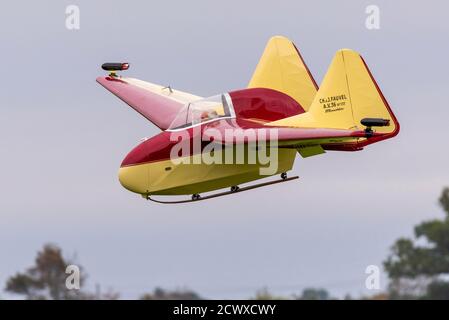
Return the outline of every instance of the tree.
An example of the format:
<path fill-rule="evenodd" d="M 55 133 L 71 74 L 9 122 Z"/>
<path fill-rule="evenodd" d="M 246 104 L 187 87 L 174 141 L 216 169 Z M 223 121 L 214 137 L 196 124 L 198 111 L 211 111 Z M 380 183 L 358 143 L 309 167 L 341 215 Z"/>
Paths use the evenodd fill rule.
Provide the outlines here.
<path fill-rule="evenodd" d="M 295 298 L 298 300 L 329 300 L 331 299 L 329 293 L 326 289 L 318 288 L 305 288 L 303 291 L 301 296 Z"/>
<path fill-rule="evenodd" d="M 38 252 L 35 260 L 35 264 L 22 273 L 18 273 L 7 280 L 6 286 L 5 290 L 9 292 L 24 295 L 26 299 L 30 299 L 34 300 L 39 299 L 68 300 L 66 299 L 100 299 L 104 296 L 98 296 L 81 290 L 85 280 L 84 272 L 82 267 L 78 265 L 79 271 L 79 280 L 80 288 L 69 290 L 66 285 L 66 280 L 71 275 L 66 273 L 67 266 L 74 264 L 73 261 L 64 258 L 61 250 L 58 246 L 51 244 L 46 244 L 41 251 Z M 103 298 L 118 298 L 118 294 L 111 294 L 110 292 Z"/>
<path fill-rule="evenodd" d="M 402 238 L 397 240 L 391 249 L 391 253 L 383 264 L 391 281 L 389 286 L 390 298 L 397 299 L 414 299 L 418 298 L 427 299 L 449 299 L 449 283 L 441 278 L 449 273 L 449 188 L 444 188 L 439 199 L 439 204 L 445 213 L 445 217 L 441 220 L 437 219 L 423 222 L 414 227 L 414 239 Z"/>
<path fill-rule="evenodd" d="M 153 292 L 154 293 L 148 293 L 144 294 L 139 298 L 142 300 L 199 300 L 203 299 L 195 292 L 187 289 L 182 289 L 171 291 L 165 290 L 161 288 L 157 287 Z"/>
<path fill-rule="evenodd" d="M 253 300 L 286 300 L 290 298 L 286 297 L 274 295 L 265 287 L 256 291 L 255 297 L 251 298 Z"/>

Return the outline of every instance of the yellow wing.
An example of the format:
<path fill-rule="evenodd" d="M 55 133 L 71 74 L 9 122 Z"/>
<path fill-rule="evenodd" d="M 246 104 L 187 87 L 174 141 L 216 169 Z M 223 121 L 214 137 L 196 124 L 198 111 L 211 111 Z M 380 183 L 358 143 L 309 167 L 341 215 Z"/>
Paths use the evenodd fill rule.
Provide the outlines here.
<path fill-rule="evenodd" d="M 296 47 L 289 39 L 281 36 L 273 36 L 268 42 L 262 56 L 248 85 L 249 88 L 270 88 L 285 93 L 297 101 L 303 108 L 307 112 L 317 92 L 318 87 L 309 70 Z"/>

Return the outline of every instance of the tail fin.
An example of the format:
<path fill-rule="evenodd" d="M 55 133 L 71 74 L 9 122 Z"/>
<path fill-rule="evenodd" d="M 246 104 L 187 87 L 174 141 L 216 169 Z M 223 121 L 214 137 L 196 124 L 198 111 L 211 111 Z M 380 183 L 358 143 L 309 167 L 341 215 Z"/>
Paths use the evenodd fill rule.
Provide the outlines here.
<path fill-rule="evenodd" d="M 376 83 L 363 59 L 357 52 L 347 49 L 342 49 L 336 53 L 310 108 L 308 112 L 295 116 L 272 122 L 268 125 L 279 126 L 321 128 L 350 129 L 364 129 L 360 121 L 365 118 L 381 118 L 389 121 L 389 126 L 381 127 L 376 128 L 376 133 L 388 134 L 388 138 L 395 135 L 399 132 L 399 125 L 387 102 Z"/>
<path fill-rule="evenodd" d="M 268 41 L 263 54 L 249 83 L 248 87 L 253 88 L 257 87 L 262 88 L 270 88 L 284 93 L 290 96 L 298 102 L 305 111 L 308 110 L 316 94 L 318 87 L 308 68 L 294 44 L 287 38 L 280 36 L 274 36 Z"/>

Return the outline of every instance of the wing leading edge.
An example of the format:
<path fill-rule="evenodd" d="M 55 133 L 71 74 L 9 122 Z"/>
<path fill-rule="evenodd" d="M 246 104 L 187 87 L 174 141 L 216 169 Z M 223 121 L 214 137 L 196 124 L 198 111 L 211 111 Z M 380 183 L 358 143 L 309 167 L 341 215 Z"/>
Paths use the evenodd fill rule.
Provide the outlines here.
<path fill-rule="evenodd" d="M 170 125 L 173 120 L 186 103 L 200 99 L 201 97 L 180 91 L 132 78 L 120 78 L 107 76 L 105 77 L 98 77 L 96 81 L 131 107 L 162 130 L 166 130 Z"/>

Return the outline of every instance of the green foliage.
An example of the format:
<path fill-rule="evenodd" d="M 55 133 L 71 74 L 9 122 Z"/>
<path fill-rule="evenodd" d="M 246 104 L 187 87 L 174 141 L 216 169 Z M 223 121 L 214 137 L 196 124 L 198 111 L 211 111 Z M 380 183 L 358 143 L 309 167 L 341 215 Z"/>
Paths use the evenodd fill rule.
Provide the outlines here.
<path fill-rule="evenodd" d="M 193 291 L 185 289 L 179 290 L 169 291 L 158 287 L 152 292 L 154 293 L 148 293 L 144 294 L 139 298 L 142 300 L 200 300 L 202 299 L 198 294 Z"/>
<path fill-rule="evenodd" d="M 271 294 L 267 288 L 263 288 L 259 290 L 257 290 L 255 296 L 249 299 L 254 300 L 287 300 L 288 298 L 286 297 L 274 295 L 272 293 Z"/>
<path fill-rule="evenodd" d="M 449 188 L 447 187 L 445 188 L 444 188 L 442 193 L 439 199 L 439 202 L 441 206 L 448 216 L 449 214 Z"/>
<path fill-rule="evenodd" d="M 50 299 L 55 300 L 86 299 L 118 299 L 118 294 L 113 292 L 108 292 L 102 295 L 92 294 L 81 290 L 85 280 L 84 272 L 82 267 L 78 265 L 80 272 L 80 289 L 75 289 L 69 290 L 66 286 L 66 280 L 69 275 L 65 272 L 68 265 L 74 264 L 73 262 L 64 258 L 61 249 L 55 245 L 47 244 L 42 250 L 37 253 L 34 265 L 22 273 L 17 273 L 8 279 L 5 290 L 11 293 L 22 295 L 27 299 L 36 300 Z"/>
<path fill-rule="evenodd" d="M 308 288 L 304 289 L 301 296 L 296 298 L 299 300 L 327 300 L 331 299 L 329 293 L 326 289 L 318 288 Z"/>
<path fill-rule="evenodd" d="M 444 281 L 434 281 L 428 285 L 426 294 L 424 298 L 424 299 L 443 300 L 449 300 L 449 283 Z"/>
<path fill-rule="evenodd" d="M 22 273 L 18 273 L 7 280 L 6 287 L 6 291 L 13 293 L 24 295 L 26 299 L 53 299 L 57 300 L 64 299 L 76 299 L 79 294 L 78 290 L 67 290 L 65 283 L 67 275 L 65 272 L 67 266 L 73 263 L 66 261 L 62 256 L 61 250 L 56 246 L 47 243 L 42 251 L 38 252 L 34 265 Z M 80 284 L 83 282 L 83 278 L 81 278 Z"/>
<path fill-rule="evenodd" d="M 414 239 L 399 238 L 391 248 L 391 253 L 383 264 L 391 280 L 390 287 L 390 293 L 393 298 L 421 298 L 436 299 L 444 295 L 447 283 L 438 279 L 442 276 L 449 273 L 449 188 L 445 188 L 442 193 L 439 199 L 439 203 L 445 214 L 445 218 L 441 220 L 436 219 L 419 223 L 414 229 Z"/>

